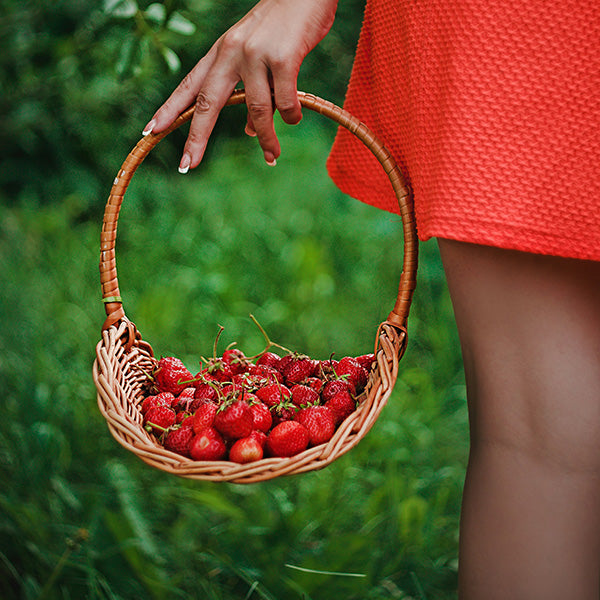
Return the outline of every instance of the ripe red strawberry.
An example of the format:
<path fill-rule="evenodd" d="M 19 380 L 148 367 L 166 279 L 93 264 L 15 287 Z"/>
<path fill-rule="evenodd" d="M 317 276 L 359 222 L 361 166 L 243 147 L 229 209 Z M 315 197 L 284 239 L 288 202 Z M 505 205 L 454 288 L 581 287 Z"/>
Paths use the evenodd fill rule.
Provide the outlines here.
<path fill-rule="evenodd" d="M 238 374 L 247 371 L 250 364 L 249 360 L 242 351 L 236 348 L 230 348 L 225 350 L 221 358 L 221 361 L 229 366 L 234 374 Z"/>
<path fill-rule="evenodd" d="M 320 361 L 318 370 L 322 377 L 328 379 L 335 376 L 335 370 L 340 362 L 331 358 L 329 359 Z"/>
<path fill-rule="evenodd" d="M 324 383 L 324 382 L 321 378 L 313 376 L 314 377 L 309 377 L 304 384 L 313 389 L 319 394 L 321 393 Z"/>
<path fill-rule="evenodd" d="M 357 393 L 360 393 L 364 388 L 367 382 L 369 374 L 367 370 L 363 367 L 352 357 L 345 357 L 340 360 L 336 369 L 336 373 L 338 377 L 344 378 L 354 384 Z"/>
<path fill-rule="evenodd" d="M 175 423 L 183 426 L 184 424 L 187 426 L 191 427 L 192 423 L 187 421 L 191 421 L 193 416 L 191 413 L 184 411 L 180 411 L 176 413 L 176 419 Z"/>
<path fill-rule="evenodd" d="M 260 355 L 256 361 L 256 365 L 268 366 L 277 369 L 279 364 L 282 358 L 274 352 L 266 351 Z"/>
<path fill-rule="evenodd" d="M 200 385 L 212 382 L 217 382 L 218 380 L 216 376 L 210 372 L 208 366 L 198 373 L 197 373 L 193 380 L 196 387 Z"/>
<path fill-rule="evenodd" d="M 226 455 L 227 451 L 227 447 L 221 435 L 213 428 L 205 428 L 195 435 L 190 442 L 189 454 L 192 459 L 200 461 L 210 461 L 223 459 Z"/>
<path fill-rule="evenodd" d="M 168 432 L 164 441 L 164 446 L 166 449 L 186 457 L 189 456 L 190 445 L 192 439 L 195 435 L 193 429 L 189 427 L 182 426 Z"/>
<path fill-rule="evenodd" d="M 250 408 L 253 420 L 253 428 L 265 433 L 268 432 L 272 425 L 273 419 L 270 410 L 264 403 L 258 401 L 254 403 L 250 404 Z"/>
<path fill-rule="evenodd" d="M 145 416 L 144 423 L 147 430 L 158 435 L 162 434 L 166 430 L 170 428 L 176 421 L 176 414 L 174 410 L 165 406 L 157 406 L 157 407 L 150 409 Z"/>
<path fill-rule="evenodd" d="M 328 406 L 312 406 L 301 410 L 296 415 L 295 420 L 305 426 L 308 431 L 310 440 L 310 445 L 315 446 L 329 441 L 332 437 L 335 431 L 336 427 L 334 414 Z"/>
<path fill-rule="evenodd" d="M 172 401 L 171 406 L 177 411 L 183 410 L 184 411 L 189 411 L 194 399 L 196 388 L 194 387 L 187 387 Z"/>
<path fill-rule="evenodd" d="M 193 421 L 192 425 L 195 432 L 198 433 L 203 429 L 213 426 L 215 416 L 218 408 L 216 404 L 208 402 L 203 404 L 197 408 L 193 416 Z"/>
<path fill-rule="evenodd" d="M 257 364 L 248 371 L 251 376 L 257 383 L 262 381 L 263 385 L 270 383 L 277 382 L 283 383 L 284 379 L 282 373 L 274 367 L 267 364 Z"/>
<path fill-rule="evenodd" d="M 318 404 L 320 398 L 318 392 L 312 388 L 301 384 L 297 384 L 291 387 L 292 401 L 297 407 L 305 407 Z"/>
<path fill-rule="evenodd" d="M 200 405 L 207 403 L 216 403 L 218 397 L 218 393 L 215 384 L 202 383 L 204 384 L 197 385 L 195 389 L 194 398 L 193 402 L 189 405 L 189 409 L 193 414 Z"/>
<path fill-rule="evenodd" d="M 162 392 L 156 395 L 156 397 L 160 400 L 161 404 L 165 405 L 166 406 L 172 406 L 174 402 L 176 397 L 172 393 L 168 392 Z"/>
<path fill-rule="evenodd" d="M 214 428 L 227 438 L 232 439 L 238 439 L 249 436 L 253 428 L 253 418 L 251 410 L 248 404 L 242 400 L 236 400 L 231 403 L 223 405 L 218 409 L 214 419 Z"/>
<path fill-rule="evenodd" d="M 146 415 L 149 410 L 158 406 L 164 405 L 158 396 L 154 395 L 153 396 L 149 396 L 144 399 L 140 407 L 140 412 L 141 410 L 142 415 Z"/>
<path fill-rule="evenodd" d="M 283 400 L 287 400 L 291 399 L 291 392 L 285 385 L 277 383 L 272 383 L 258 389 L 255 393 L 259 400 L 265 404 L 270 408 L 278 404 Z"/>
<path fill-rule="evenodd" d="M 210 373 L 217 381 L 222 382 L 227 382 L 231 380 L 235 373 L 234 368 L 229 364 L 218 359 L 212 359 L 210 364 L 208 368 Z"/>
<path fill-rule="evenodd" d="M 345 419 L 356 409 L 356 403 L 348 391 L 341 391 L 336 394 L 328 401 L 325 404 L 334 414 L 336 426 L 340 424 Z"/>
<path fill-rule="evenodd" d="M 325 383 L 321 393 L 321 397 L 324 404 L 327 402 L 340 391 L 348 391 L 351 395 L 355 395 L 355 390 L 354 385 L 350 382 L 344 379 L 335 379 Z"/>
<path fill-rule="evenodd" d="M 252 437 L 257 440 L 263 449 L 263 451 L 266 445 L 267 435 L 265 432 L 264 432 L 257 430 L 253 430 L 250 435 L 249 437 Z"/>
<path fill-rule="evenodd" d="M 289 386 L 300 383 L 313 376 L 318 366 L 318 361 L 305 357 L 298 357 L 285 366 L 285 367 L 282 371 L 287 386 Z"/>
<path fill-rule="evenodd" d="M 249 436 L 237 440 L 230 449 L 229 454 L 229 460 L 238 463 L 243 464 L 256 461 L 263 458 L 263 446 L 255 437 Z"/>
<path fill-rule="evenodd" d="M 235 389 L 241 392 L 242 391 L 254 389 L 255 385 L 253 378 L 248 372 L 244 372 L 233 375 L 231 382 Z"/>
<path fill-rule="evenodd" d="M 176 396 L 187 387 L 193 379 L 191 372 L 186 368 L 180 359 L 173 357 L 162 357 L 159 361 L 156 369 L 153 374 L 155 384 L 160 392 L 170 392 Z"/>
<path fill-rule="evenodd" d="M 368 371 L 370 371 L 372 367 L 376 360 L 375 353 L 370 353 L 372 354 L 367 354 L 355 357 L 355 360 L 364 368 Z"/>
<path fill-rule="evenodd" d="M 279 362 L 276 368 L 279 372 L 283 374 L 283 372 L 293 361 L 297 359 L 298 356 L 294 353 L 289 353 L 280 358 Z"/>
<path fill-rule="evenodd" d="M 266 447 L 270 455 L 276 457 L 291 457 L 301 452 L 307 448 L 309 443 L 309 434 L 307 430 L 303 425 L 296 421 L 283 421 L 274 427 L 268 435 Z"/>
<path fill-rule="evenodd" d="M 286 401 L 283 401 L 276 405 L 270 408 L 272 414 L 273 422 L 276 425 L 283 421 L 289 420 L 293 420 L 295 416 L 299 409 L 299 407 L 294 404 L 290 400 Z"/>

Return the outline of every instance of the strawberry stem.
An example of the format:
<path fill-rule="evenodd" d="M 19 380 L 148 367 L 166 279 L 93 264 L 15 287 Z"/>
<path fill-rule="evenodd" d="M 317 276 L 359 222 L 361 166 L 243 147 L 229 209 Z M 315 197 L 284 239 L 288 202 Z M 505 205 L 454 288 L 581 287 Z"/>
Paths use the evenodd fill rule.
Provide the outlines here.
<path fill-rule="evenodd" d="M 272 347 L 276 347 L 282 350 L 288 354 L 292 354 L 294 352 L 285 347 L 272 341 L 269 337 L 265 330 L 260 324 L 253 314 L 249 315 L 262 334 L 265 339 L 266 345 L 263 351 L 255 356 L 257 357 L 263 354 L 268 351 Z"/>
<path fill-rule="evenodd" d="M 213 347 L 213 358 L 217 358 L 217 347 L 218 341 L 221 335 L 224 330 L 224 327 L 218 324 L 219 330 L 215 339 Z"/>

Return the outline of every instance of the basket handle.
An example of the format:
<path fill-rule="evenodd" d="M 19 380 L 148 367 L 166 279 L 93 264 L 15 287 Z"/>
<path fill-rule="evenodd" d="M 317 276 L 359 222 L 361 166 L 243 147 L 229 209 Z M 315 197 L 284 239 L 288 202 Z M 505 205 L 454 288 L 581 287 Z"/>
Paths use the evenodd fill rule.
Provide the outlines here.
<path fill-rule="evenodd" d="M 403 267 L 396 302 L 385 323 L 389 324 L 401 330 L 405 329 L 416 281 L 418 258 L 418 241 L 413 207 L 412 194 L 400 170 L 389 151 L 363 123 L 346 111 L 330 102 L 305 92 L 297 92 L 302 106 L 326 116 L 347 129 L 364 143 L 381 164 L 389 178 L 398 201 L 403 225 L 404 241 Z M 103 300 L 107 317 L 102 327 L 102 331 L 126 319 L 118 284 L 115 253 L 115 247 L 118 218 L 124 194 L 137 168 L 156 144 L 164 137 L 190 119 L 194 111 L 194 107 L 190 107 L 176 119 L 168 129 L 158 134 L 150 134 L 142 138 L 128 155 L 121 167 L 115 179 L 106 205 L 101 233 L 100 274 Z M 238 105 L 245 102 L 245 90 L 239 89 L 233 92 L 226 105 Z M 129 331 L 130 343 L 140 335 L 135 332 L 135 328 L 132 323 Z"/>

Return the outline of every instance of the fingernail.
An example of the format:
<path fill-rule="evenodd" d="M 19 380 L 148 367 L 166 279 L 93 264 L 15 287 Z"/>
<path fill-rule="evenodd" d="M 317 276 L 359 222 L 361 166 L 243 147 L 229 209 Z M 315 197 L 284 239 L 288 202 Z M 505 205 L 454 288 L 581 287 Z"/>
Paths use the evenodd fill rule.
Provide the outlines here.
<path fill-rule="evenodd" d="M 268 166 L 274 167 L 277 164 L 275 156 L 270 152 L 265 152 L 264 155 L 265 160 Z"/>
<path fill-rule="evenodd" d="M 274 157 L 271 161 L 267 160 L 266 163 L 267 165 L 272 167 L 276 166 L 277 162 L 275 158 Z"/>
<path fill-rule="evenodd" d="M 142 135 L 145 136 L 149 135 L 152 131 L 156 123 L 155 119 L 152 119 L 145 127 L 143 131 L 142 130 Z"/>
<path fill-rule="evenodd" d="M 191 160 L 190 156 L 187 153 L 183 155 L 183 156 L 178 169 L 179 173 L 184 174 L 185 174 L 189 171 Z"/>
<path fill-rule="evenodd" d="M 257 134 L 256 133 L 249 125 L 246 125 L 245 128 L 245 132 L 248 136 L 255 137 L 256 137 Z"/>

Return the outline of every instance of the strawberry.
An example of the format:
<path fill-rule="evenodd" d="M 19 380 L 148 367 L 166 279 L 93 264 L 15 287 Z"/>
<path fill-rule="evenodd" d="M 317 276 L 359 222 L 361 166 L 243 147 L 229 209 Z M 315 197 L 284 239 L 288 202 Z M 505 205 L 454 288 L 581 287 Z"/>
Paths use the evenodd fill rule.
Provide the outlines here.
<path fill-rule="evenodd" d="M 229 364 L 218 359 L 211 359 L 208 369 L 211 374 L 217 381 L 222 382 L 227 382 L 231 380 L 235 373 L 234 368 Z"/>
<path fill-rule="evenodd" d="M 171 406 L 176 410 L 181 410 L 188 411 L 193 403 L 196 389 L 195 387 L 187 387 L 172 401 Z"/>
<path fill-rule="evenodd" d="M 237 439 L 247 437 L 251 432 L 253 428 L 253 416 L 249 405 L 244 400 L 234 400 L 233 402 L 222 405 L 217 411 L 214 420 L 214 428 L 227 438 L 232 439 Z"/>
<path fill-rule="evenodd" d="M 161 405 L 149 410 L 145 416 L 144 421 L 145 426 L 148 431 L 153 433 L 159 435 L 172 426 L 176 420 L 176 415 L 175 411 L 168 407 Z"/>
<path fill-rule="evenodd" d="M 320 361 L 318 370 L 323 378 L 328 378 L 335 377 L 335 371 L 338 365 L 338 361 L 331 358 L 326 360 Z"/>
<path fill-rule="evenodd" d="M 292 401 L 297 407 L 304 407 L 317 404 L 319 403 L 319 393 L 312 388 L 301 384 L 297 384 L 291 387 Z"/>
<path fill-rule="evenodd" d="M 160 400 L 161 404 L 165 405 L 166 406 L 172 406 L 174 401 L 176 397 L 170 392 L 162 392 L 156 395 L 156 397 Z"/>
<path fill-rule="evenodd" d="M 168 450 L 184 456 L 189 456 L 189 453 L 191 441 L 194 436 L 194 432 L 192 428 L 183 426 L 168 432 L 164 441 L 164 447 Z"/>
<path fill-rule="evenodd" d="M 307 430 L 303 425 L 296 421 L 283 421 L 274 427 L 268 435 L 266 446 L 270 455 L 276 457 L 291 457 L 301 452 L 307 448 L 309 443 L 309 434 Z"/>
<path fill-rule="evenodd" d="M 284 379 L 280 371 L 276 368 L 267 364 L 256 364 L 248 371 L 253 380 L 259 382 L 262 380 L 264 384 L 276 382 L 281 382 L 282 384 Z"/>
<path fill-rule="evenodd" d="M 220 361 L 229 366 L 234 375 L 246 371 L 251 362 L 249 360 L 242 351 L 236 348 L 229 348 L 224 351 Z"/>
<path fill-rule="evenodd" d="M 229 459 L 230 461 L 242 464 L 259 460 L 263 458 L 263 447 L 256 437 L 249 436 L 237 440 L 230 449 L 229 454 Z"/>
<path fill-rule="evenodd" d="M 346 379 L 352 383 L 356 389 L 356 393 L 360 393 L 364 388 L 367 382 L 369 374 L 367 370 L 358 363 L 354 358 L 349 357 L 345 357 L 340 360 L 338 365 L 335 370 L 338 377 Z"/>
<path fill-rule="evenodd" d="M 348 391 L 351 395 L 355 395 L 355 390 L 354 385 L 350 382 L 344 379 L 336 379 L 329 381 L 324 385 L 321 393 L 321 397 L 323 402 L 324 403 L 328 402 L 336 394 L 341 391 Z"/>
<path fill-rule="evenodd" d="M 304 381 L 309 377 L 313 376 L 318 367 L 319 362 L 307 357 L 298 357 L 285 366 L 285 367 L 282 371 L 287 386 L 290 386 Z"/>
<path fill-rule="evenodd" d="M 268 432 L 272 425 L 273 419 L 269 408 L 262 402 L 258 401 L 250 404 L 250 408 L 253 420 L 253 428 L 265 433 Z"/>
<path fill-rule="evenodd" d="M 251 437 L 257 440 L 263 449 L 263 451 L 266 445 L 267 435 L 265 432 L 264 432 L 257 430 L 253 430 L 250 435 L 249 437 Z"/>
<path fill-rule="evenodd" d="M 299 409 L 299 407 L 294 404 L 290 401 L 283 400 L 278 404 L 274 406 L 270 409 L 272 413 L 273 420 L 273 424 L 277 424 L 283 421 L 289 420 L 293 420 L 295 416 Z"/>
<path fill-rule="evenodd" d="M 276 368 L 279 372 L 283 374 L 283 372 L 290 364 L 296 360 L 297 354 L 293 353 L 289 353 L 281 357 Z"/>
<path fill-rule="evenodd" d="M 210 461 L 223 459 L 226 455 L 227 451 L 227 447 L 221 435 L 213 428 L 209 427 L 203 429 L 194 436 L 190 442 L 189 453 L 192 459 L 200 461 Z"/>
<path fill-rule="evenodd" d="M 218 408 L 216 404 L 207 402 L 196 409 L 192 419 L 193 419 L 192 425 L 195 432 L 198 433 L 203 429 L 213 426 L 215 416 Z"/>
<path fill-rule="evenodd" d="M 218 393 L 215 385 L 213 384 L 203 383 L 196 386 L 194 396 L 194 400 L 190 406 L 190 411 L 194 412 L 200 405 L 209 402 L 216 402 L 218 398 Z"/>
<path fill-rule="evenodd" d="M 195 386 L 197 387 L 200 385 L 212 382 L 218 381 L 217 377 L 209 371 L 208 366 L 198 373 L 197 373 L 193 380 Z"/>
<path fill-rule="evenodd" d="M 175 424 L 179 424 L 184 426 L 192 427 L 192 420 L 193 415 L 191 413 L 184 411 L 180 411 L 176 413 L 176 419 Z"/>
<path fill-rule="evenodd" d="M 305 381 L 305 385 L 313 389 L 319 394 L 320 394 L 324 384 L 324 382 L 321 378 L 313 376 L 314 377 L 310 377 Z"/>
<path fill-rule="evenodd" d="M 325 403 L 325 406 L 329 408 L 334 414 L 336 426 L 340 424 L 345 419 L 356 409 L 356 402 L 348 391 L 342 390 L 334 395 L 330 400 Z"/>
<path fill-rule="evenodd" d="M 158 406 L 165 405 L 161 401 L 159 397 L 155 395 L 153 395 L 145 398 L 142 403 L 140 407 L 140 411 L 142 415 L 146 415 L 149 410 Z"/>
<path fill-rule="evenodd" d="M 272 383 L 258 389 L 255 393 L 259 400 L 265 404 L 270 408 L 278 404 L 283 400 L 287 400 L 291 399 L 291 391 L 284 385 L 277 383 Z"/>
<path fill-rule="evenodd" d="M 336 428 L 335 417 L 331 409 L 326 406 L 310 406 L 299 411 L 294 419 L 305 426 L 308 431 L 311 446 L 315 446 L 329 441 L 332 437 Z"/>
<path fill-rule="evenodd" d="M 364 368 L 368 371 L 370 371 L 374 364 L 376 360 L 375 353 L 370 353 L 372 354 L 367 354 L 355 357 L 355 360 Z"/>
<path fill-rule="evenodd" d="M 170 392 L 176 396 L 188 386 L 190 381 L 194 379 L 190 371 L 184 365 L 180 359 L 173 357 L 162 357 L 159 361 L 156 369 L 153 374 L 155 384 L 160 392 Z"/>
<path fill-rule="evenodd" d="M 261 354 L 256 361 L 256 365 L 261 366 L 268 366 L 277 369 L 279 364 L 281 360 L 281 357 L 275 353 L 268 351 Z"/>

